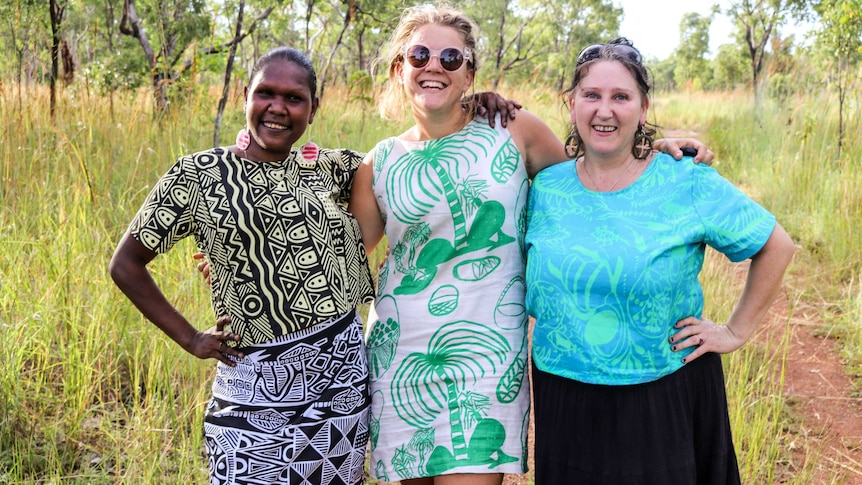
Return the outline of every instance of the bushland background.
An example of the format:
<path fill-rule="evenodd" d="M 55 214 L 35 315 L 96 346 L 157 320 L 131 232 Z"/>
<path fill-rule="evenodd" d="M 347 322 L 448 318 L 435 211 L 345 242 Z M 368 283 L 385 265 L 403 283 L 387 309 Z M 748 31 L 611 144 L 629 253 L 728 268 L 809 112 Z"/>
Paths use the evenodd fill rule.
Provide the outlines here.
<path fill-rule="evenodd" d="M 241 92 L 253 59 L 275 45 L 290 45 L 307 52 L 319 72 L 322 110 L 304 138 L 325 146 L 368 150 L 380 139 L 402 131 L 405 123 L 383 122 L 373 109 L 385 74 L 372 70 L 372 61 L 407 1 L 79 0 L 3 0 L 0 11 L 0 135 L 0 483 L 204 483 L 207 476 L 200 425 L 214 363 L 194 359 L 146 322 L 111 283 L 105 268 L 114 247 L 153 183 L 179 155 L 230 142 L 243 123 Z M 679 27 L 681 45 L 668 59 L 647 59 L 655 85 L 650 119 L 662 127 L 662 135 L 698 136 L 717 153 L 715 167 L 778 216 L 799 247 L 782 293 L 762 331 L 745 348 L 725 357 L 730 407 L 744 483 L 862 483 L 862 244 L 862 153 L 860 123 L 862 18 L 860 0 L 734 1 L 729 9 L 685 16 Z M 561 94 L 581 47 L 615 37 L 623 12 L 610 1 L 459 1 L 483 29 L 478 89 L 495 89 L 543 117 L 562 138 L 568 129 Z M 207 289 L 194 269 L 192 241 L 187 241 L 149 266 L 170 299 L 202 329 L 213 324 Z M 744 269 L 710 253 L 702 278 L 707 294 L 707 314 L 718 322 L 727 317 L 740 290 Z M 738 29 L 713 57 L 707 57 L 708 26 L 718 16 L 729 16 Z M 808 18 L 816 27 L 803 39 L 782 35 L 782 27 L 795 18 Z M 506 480 L 532 484 L 530 475 Z"/>

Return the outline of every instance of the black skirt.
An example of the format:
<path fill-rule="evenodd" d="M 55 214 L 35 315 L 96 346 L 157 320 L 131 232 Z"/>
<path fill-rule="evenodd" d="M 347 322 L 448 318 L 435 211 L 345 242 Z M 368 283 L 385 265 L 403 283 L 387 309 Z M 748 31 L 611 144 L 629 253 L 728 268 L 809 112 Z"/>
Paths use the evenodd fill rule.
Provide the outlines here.
<path fill-rule="evenodd" d="M 674 373 L 649 383 L 613 386 L 587 384 L 540 371 L 533 365 L 533 379 L 535 407 L 535 484 L 540 485 L 635 485 L 727 485 L 741 483 L 731 435 L 721 358 L 718 354 L 709 353 L 686 365 Z"/>

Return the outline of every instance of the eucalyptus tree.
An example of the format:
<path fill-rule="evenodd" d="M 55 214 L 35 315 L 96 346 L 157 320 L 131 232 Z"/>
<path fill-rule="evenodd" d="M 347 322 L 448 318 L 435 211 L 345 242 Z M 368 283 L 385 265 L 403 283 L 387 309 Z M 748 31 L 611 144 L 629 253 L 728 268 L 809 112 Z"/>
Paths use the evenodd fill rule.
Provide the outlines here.
<path fill-rule="evenodd" d="M 122 15 L 119 26 L 120 32 L 137 40 L 149 65 L 156 106 L 162 111 L 168 106 L 168 86 L 179 78 L 180 74 L 177 69 L 183 54 L 188 46 L 207 37 L 211 29 L 211 18 L 206 11 L 205 0 L 124 0 Z"/>
<path fill-rule="evenodd" d="M 757 102 L 759 103 L 759 93 L 758 88 L 759 78 L 763 68 L 767 45 L 775 30 L 786 22 L 790 16 L 800 14 L 806 6 L 806 0 L 737 0 L 729 2 L 731 6 L 726 13 L 735 21 L 738 31 L 738 37 L 742 45 L 746 47 L 750 65 L 750 71 L 752 87 Z"/>
<path fill-rule="evenodd" d="M 674 54 L 676 61 L 674 72 L 675 81 L 677 86 L 683 86 L 689 83 L 696 88 L 706 87 L 711 81 L 711 72 L 708 67 L 709 63 L 706 58 L 709 50 L 709 30 L 716 11 L 715 8 L 709 16 L 702 16 L 696 13 L 690 13 L 684 14 L 680 22 L 680 43 Z"/>
<path fill-rule="evenodd" d="M 549 2 L 542 0 L 469 0 L 463 3 L 465 9 L 479 25 L 482 36 L 481 42 L 494 88 L 507 77 L 517 81 L 532 79 L 550 79 L 557 89 L 561 89 L 573 70 L 578 52 L 587 44 L 607 41 L 618 31 L 622 9 L 615 7 L 611 0 L 568 0 Z"/>
<path fill-rule="evenodd" d="M 847 95 L 858 80 L 858 71 L 862 54 L 862 0 L 827 0 L 820 3 L 816 8 L 821 20 L 819 29 L 815 33 L 819 49 L 825 56 L 831 60 L 835 73 L 835 85 L 838 91 L 839 99 L 839 116 L 838 159 L 840 159 L 845 135 L 844 116 Z"/>
<path fill-rule="evenodd" d="M 22 112 L 22 85 L 31 81 L 35 78 L 40 63 L 39 56 L 43 51 L 41 47 L 45 38 L 44 17 L 47 12 L 44 7 L 44 3 L 36 0 L 13 0 L 9 2 L 0 2 L 0 17 L 4 26 L 0 31 L 4 41 L 6 51 L 13 53 L 14 57 L 5 57 L 3 62 L 4 68 L 14 70 L 14 76 L 17 86 L 17 98 L 20 112 Z"/>

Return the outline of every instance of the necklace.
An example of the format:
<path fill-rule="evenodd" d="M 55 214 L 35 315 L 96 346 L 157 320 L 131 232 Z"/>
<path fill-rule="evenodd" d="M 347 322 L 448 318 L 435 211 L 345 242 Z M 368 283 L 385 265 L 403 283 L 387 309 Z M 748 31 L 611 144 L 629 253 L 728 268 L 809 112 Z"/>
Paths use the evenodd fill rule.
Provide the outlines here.
<path fill-rule="evenodd" d="M 613 191 L 617 184 L 621 179 L 630 169 L 633 165 L 637 158 L 632 157 L 632 159 L 626 167 L 614 181 L 610 187 L 603 191 L 608 192 Z M 599 187 L 587 169 L 585 161 L 585 157 L 580 160 L 584 171 L 587 175 L 591 183 L 596 190 L 600 192 Z"/>

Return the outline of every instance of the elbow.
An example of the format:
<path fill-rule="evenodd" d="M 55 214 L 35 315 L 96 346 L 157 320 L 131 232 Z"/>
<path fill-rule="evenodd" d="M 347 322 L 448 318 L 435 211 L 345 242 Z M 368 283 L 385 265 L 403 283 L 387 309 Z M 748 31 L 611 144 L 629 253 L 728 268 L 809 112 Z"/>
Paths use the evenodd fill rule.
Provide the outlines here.
<path fill-rule="evenodd" d="M 762 259 L 765 261 L 769 260 L 769 265 L 784 270 L 790 263 L 796 250 L 796 246 L 786 231 L 777 223 L 773 232 L 763 248 L 752 259 Z"/>
<path fill-rule="evenodd" d="M 795 244 L 787 232 L 778 224 L 774 233 L 777 237 L 777 245 L 780 246 L 780 252 L 788 265 L 796 251 L 796 246 Z"/>
<path fill-rule="evenodd" d="M 117 286 L 122 287 L 123 283 L 126 279 L 125 276 L 127 273 L 121 260 L 116 252 L 111 259 L 108 264 L 108 272 L 111 278 Z"/>

